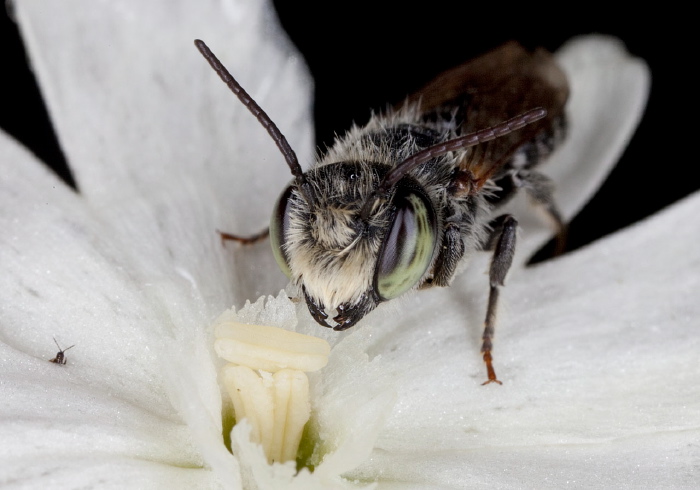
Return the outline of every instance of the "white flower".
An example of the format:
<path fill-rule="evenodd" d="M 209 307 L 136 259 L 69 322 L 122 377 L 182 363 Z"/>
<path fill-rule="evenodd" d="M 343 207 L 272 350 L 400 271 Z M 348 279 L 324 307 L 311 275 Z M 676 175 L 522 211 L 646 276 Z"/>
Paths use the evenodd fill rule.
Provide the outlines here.
<path fill-rule="evenodd" d="M 288 323 L 298 311 L 300 330 L 335 342 L 328 366 L 312 376 L 313 439 L 318 443 L 315 473 L 266 462 L 261 449 L 248 441 L 249 424 L 238 424 L 232 434 L 234 456 L 226 449 L 211 322 L 226 308 L 285 286 L 267 247 L 221 247 L 215 228 L 251 234 L 267 219 L 276 195 L 290 178 L 267 134 L 226 90 L 192 46 L 193 38 L 204 38 L 281 127 L 304 162 L 310 161 L 309 80 L 277 27 L 269 7 L 250 0 L 231 2 L 52 2 L 18 1 L 17 14 L 60 139 L 82 192 L 75 194 L 7 136 L 0 137 L 0 400 L 0 485 L 9 487 L 190 488 L 327 488 L 376 484 L 379 488 L 550 487 L 691 487 L 698 482 L 700 383 L 697 294 L 700 278 L 697 217 L 700 195 L 693 196 L 658 216 L 582 250 L 532 268 L 514 267 L 503 295 L 509 311 L 501 317 L 494 359 L 504 386 L 484 386 L 479 337 L 486 292 L 485 256 L 478 259 L 447 289 L 421 292 L 381 307 L 342 336 L 315 326 L 302 305 L 292 306 L 282 295 L 263 311 L 261 301 L 240 313 Z M 569 218 L 582 206 L 614 163 L 642 112 L 648 86 L 647 69 L 612 40 L 593 37 L 574 42 L 558 54 L 573 83 L 571 138 L 546 170 L 559 183 L 558 200 Z M 546 239 L 547 229 L 521 214 L 520 264 Z M 73 344 L 66 366 L 46 362 L 55 355 L 54 334 L 63 347 Z"/>

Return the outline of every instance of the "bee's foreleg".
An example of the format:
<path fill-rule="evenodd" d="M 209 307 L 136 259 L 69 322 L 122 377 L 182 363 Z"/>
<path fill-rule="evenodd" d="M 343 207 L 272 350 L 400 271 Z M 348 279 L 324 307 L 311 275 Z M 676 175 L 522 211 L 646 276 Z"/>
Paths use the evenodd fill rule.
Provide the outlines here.
<path fill-rule="evenodd" d="M 443 237 L 440 250 L 429 279 L 419 287 L 426 288 L 434 286 L 445 287 L 449 285 L 459 263 L 463 257 L 465 252 L 465 247 L 458 224 L 453 223 L 447 223 Z"/>
<path fill-rule="evenodd" d="M 225 245 L 225 241 L 235 241 L 244 245 L 249 245 L 254 244 L 265 239 L 269 236 L 269 227 L 260 232 L 251 236 L 245 237 L 224 232 L 216 230 L 221 237 L 222 245 Z"/>
<path fill-rule="evenodd" d="M 497 312 L 499 289 L 503 285 L 507 273 L 511 266 L 515 250 L 517 222 L 511 215 L 503 215 L 495 220 L 494 232 L 488 243 L 493 244 L 494 251 L 489 273 L 490 285 L 489 297 L 482 340 L 481 350 L 487 370 L 488 380 L 482 384 L 494 382 L 502 384 L 497 378 L 493 367 L 491 351 L 493 347 L 492 340 L 494 334 Z"/>

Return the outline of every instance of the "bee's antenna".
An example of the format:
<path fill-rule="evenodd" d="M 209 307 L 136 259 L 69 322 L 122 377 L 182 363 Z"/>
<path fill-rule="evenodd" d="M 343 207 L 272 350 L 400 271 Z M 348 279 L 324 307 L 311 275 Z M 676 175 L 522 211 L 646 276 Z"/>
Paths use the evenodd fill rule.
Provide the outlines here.
<path fill-rule="evenodd" d="M 300 190 L 309 204 L 313 201 L 310 200 L 311 193 L 307 188 L 308 186 L 297 157 L 287 140 L 276 125 L 265 112 L 241 86 L 202 40 L 197 39 L 193 42 L 197 48 L 210 65 L 228 87 L 239 99 L 242 103 L 258 120 L 270 135 L 280 150 L 298 183 Z"/>
<path fill-rule="evenodd" d="M 384 177 L 377 188 L 367 199 L 361 209 L 360 216 L 363 221 L 367 220 L 377 200 L 386 199 L 390 190 L 399 180 L 416 167 L 434 158 L 456 150 L 465 149 L 500 137 L 522 128 L 545 117 L 548 112 L 542 108 L 536 108 L 518 115 L 494 126 L 465 135 L 430 147 L 413 154 L 391 169 Z"/>

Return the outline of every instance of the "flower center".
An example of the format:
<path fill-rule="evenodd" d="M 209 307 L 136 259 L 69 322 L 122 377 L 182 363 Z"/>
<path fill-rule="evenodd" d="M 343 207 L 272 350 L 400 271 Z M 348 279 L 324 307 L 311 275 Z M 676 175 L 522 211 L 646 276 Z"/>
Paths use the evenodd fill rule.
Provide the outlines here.
<path fill-rule="evenodd" d="M 215 325 L 215 350 L 219 356 L 229 362 L 221 371 L 223 384 L 231 399 L 237 423 L 246 418 L 253 427 L 252 436 L 253 441 L 261 444 L 269 463 L 295 460 L 304 428 L 310 416 L 309 383 L 306 373 L 319 370 L 327 364 L 330 347 L 325 340 L 270 326 L 246 324 L 220 318 Z"/>

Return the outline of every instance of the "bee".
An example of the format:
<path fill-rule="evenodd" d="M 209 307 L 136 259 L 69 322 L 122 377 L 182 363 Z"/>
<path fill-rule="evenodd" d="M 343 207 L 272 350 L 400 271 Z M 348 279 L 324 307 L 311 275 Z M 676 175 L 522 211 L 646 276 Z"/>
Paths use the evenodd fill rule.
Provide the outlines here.
<path fill-rule="evenodd" d="M 335 142 L 309 171 L 304 172 L 283 134 L 201 40 L 194 43 L 214 70 L 268 131 L 285 158 L 294 179 L 282 192 L 275 206 L 268 230 L 248 238 L 221 232 L 222 239 L 251 243 L 269 236 L 277 264 L 301 293 L 315 322 L 335 330 L 349 329 L 381 303 L 398 297 L 411 290 L 448 286 L 461 265 L 476 251 L 493 252 L 489 273 L 490 288 L 481 349 L 488 379 L 482 384 L 498 383 L 491 355 L 499 293 L 515 254 L 517 222 L 513 216 L 498 211 L 521 188 L 549 217 L 560 237 L 565 227 L 553 199 L 553 183 L 535 168 L 564 140 L 566 125 L 564 109 L 569 93 L 567 78 L 550 53 L 540 49 L 529 52 L 514 41 L 444 73 L 409 98 L 402 105 L 372 117 L 367 125 L 353 128 Z"/>
<path fill-rule="evenodd" d="M 56 337 L 53 338 L 59 350 L 56 355 L 55 358 L 50 359 L 49 362 L 55 363 L 57 364 L 64 365 L 67 363 L 67 359 L 65 357 L 65 352 L 71 348 L 75 346 L 76 345 L 72 345 L 66 349 L 62 349 L 55 338 Z"/>

